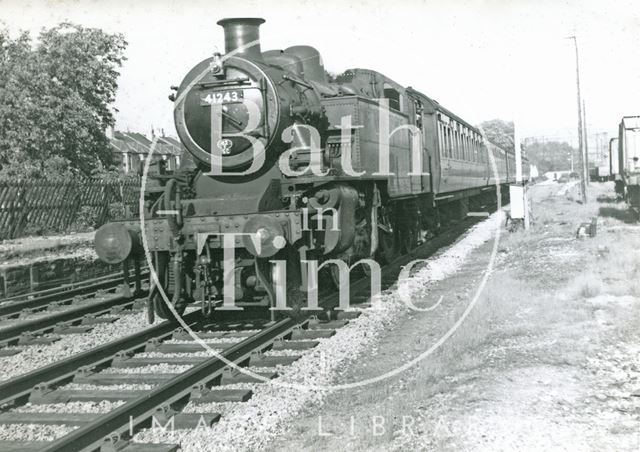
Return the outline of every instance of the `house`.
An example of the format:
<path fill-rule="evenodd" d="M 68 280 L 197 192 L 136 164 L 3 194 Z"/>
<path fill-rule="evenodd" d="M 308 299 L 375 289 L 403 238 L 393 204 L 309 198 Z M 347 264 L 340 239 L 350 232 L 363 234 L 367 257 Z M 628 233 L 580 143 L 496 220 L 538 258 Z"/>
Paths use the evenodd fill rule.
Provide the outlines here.
<path fill-rule="evenodd" d="M 162 136 L 154 136 L 151 141 L 144 134 L 133 132 L 126 132 L 114 131 L 110 139 L 110 144 L 116 156 L 116 160 L 121 162 L 121 167 L 124 172 L 128 174 L 141 174 L 144 168 L 145 163 L 151 153 L 150 171 L 156 172 L 160 171 L 160 161 L 164 162 L 164 169 L 171 171 L 179 167 L 184 150 L 178 139 L 172 137 Z"/>

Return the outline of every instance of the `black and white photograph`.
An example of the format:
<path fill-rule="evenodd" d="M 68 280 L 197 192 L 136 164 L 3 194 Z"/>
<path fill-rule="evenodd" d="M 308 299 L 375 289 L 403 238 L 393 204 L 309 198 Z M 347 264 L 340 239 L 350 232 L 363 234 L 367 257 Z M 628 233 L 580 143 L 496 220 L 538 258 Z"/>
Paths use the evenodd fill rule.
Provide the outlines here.
<path fill-rule="evenodd" d="M 360 0 L 355 2 L 292 0 L 0 0 L 0 452 L 465 451 L 640 451 L 640 3 L 633 0 Z"/>

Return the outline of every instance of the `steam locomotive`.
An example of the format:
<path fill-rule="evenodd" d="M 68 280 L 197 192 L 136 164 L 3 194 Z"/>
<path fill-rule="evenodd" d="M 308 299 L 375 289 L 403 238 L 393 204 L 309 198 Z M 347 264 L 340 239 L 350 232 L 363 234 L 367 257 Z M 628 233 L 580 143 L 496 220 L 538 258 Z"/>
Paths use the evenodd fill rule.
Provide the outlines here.
<path fill-rule="evenodd" d="M 149 293 L 150 308 L 164 319 L 180 315 L 189 304 L 198 302 L 212 310 L 275 306 L 283 293 L 290 297 L 288 308 L 319 283 L 312 270 L 324 267 L 338 284 L 337 261 L 352 267 L 365 258 L 387 263 L 418 245 L 428 234 L 436 234 L 450 219 L 464 217 L 470 209 L 482 209 L 498 196 L 498 186 L 514 183 L 515 155 L 484 140 L 482 132 L 416 89 L 404 87 L 372 69 L 351 69 L 333 78 L 325 71 L 320 53 L 313 47 L 298 45 L 281 50 L 261 51 L 258 28 L 265 20 L 256 18 L 233 18 L 219 21 L 225 36 L 225 55 L 215 54 L 192 67 L 172 97 L 176 129 L 194 164 L 167 176 L 145 194 L 145 205 L 139 216 L 103 225 L 95 235 L 95 248 L 100 259 L 112 265 L 147 257 L 158 275 Z"/>

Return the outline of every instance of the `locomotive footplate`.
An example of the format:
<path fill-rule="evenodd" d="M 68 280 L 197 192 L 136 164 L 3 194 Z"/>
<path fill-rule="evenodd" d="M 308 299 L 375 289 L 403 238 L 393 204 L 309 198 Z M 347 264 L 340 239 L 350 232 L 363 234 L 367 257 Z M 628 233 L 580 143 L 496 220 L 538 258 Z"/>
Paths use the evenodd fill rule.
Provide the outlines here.
<path fill-rule="evenodd" d="M 234 234 L 233 239 L 236 248 L 245 248 L 246 241 L 245 236 L 258 234 L 260 229 L 271 226 L 281 231 L 286 243 L 293 244 L 302 237 L 302 223 L 300 213 L 287 211 L 272 211 L 241 215 L 220 215 L 189 217 L 184 218 L 182 227 L 178 230 L 178 237 L 184 237 L 182 250 L 195 250 L 201 252 L 205 242 L 212 248 L 223 248 L 225 234 Z M 172 231 L 169 218 L 153 218 L 144 221 L 146 241 L 149 251 L 178 251 L 177 237 Z M 127 229 L 137 234 L 141 231 L 141 225 L 140 221 L 123 221 Z M 141 236 L 139 242 L 144 243 Z"/>
<path fill-rule="evenodd" d="M 226 234 L 233 234 L 233 242 L 236 248 L 246 248 L 248 236 L 258 234 L 261 229 L 268 228 L 279 231 L 288 244 L 296 243 L 302 236 L 302 223 L 300 213 L 287 211 L 273 211 L 242 215 L 226 215 L 191 217 L 185 218 L 182 230 L 185 240 L 183 249 L 194 249 L 200 252 L 206 240 L 211 248 L 223 248 L 225 244 L 224 238 Z"/>

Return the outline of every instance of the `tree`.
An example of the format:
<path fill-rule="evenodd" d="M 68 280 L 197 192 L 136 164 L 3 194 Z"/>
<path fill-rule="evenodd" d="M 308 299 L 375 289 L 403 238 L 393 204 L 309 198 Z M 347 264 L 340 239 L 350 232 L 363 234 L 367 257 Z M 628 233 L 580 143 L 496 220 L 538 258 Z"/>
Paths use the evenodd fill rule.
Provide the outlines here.
<path fill-rule="evenodd" d="M 551 141 L 547 142 L 533 141 L 526 145 L 526 154 L 531 164 L 535 164 L 541 174 L 550 171 L 563 171 L 570 170 L 571 166 L 571 155 L 577 155 L 577 151 L 565 142 Z"/>
<path fill-rule="evenodd" d="M 104 131 L 115 122 L 111 106 L 117 89 L 118 70 L 125 58 L 123 53 L 127 43 L 121 34 L 107 34 L 101 30 L 68 23 L 62 24 L 41 32 L 36 44 L 25 31 L 12 40 L 7 30 L 0 31 L 0 162 L 4 175 L 33 177 L 52 174 L 89 174 L 97 168 L 111 166 L 112 153 Z"/>
<path fill-rule="evenodd" d="M 497 119 L 481 122 L 480 126 L 484 131 L 488 140 L 501 148 L 515 152 L 514 141 L 514 123 L 510 121 L 509 122 Z"/>

